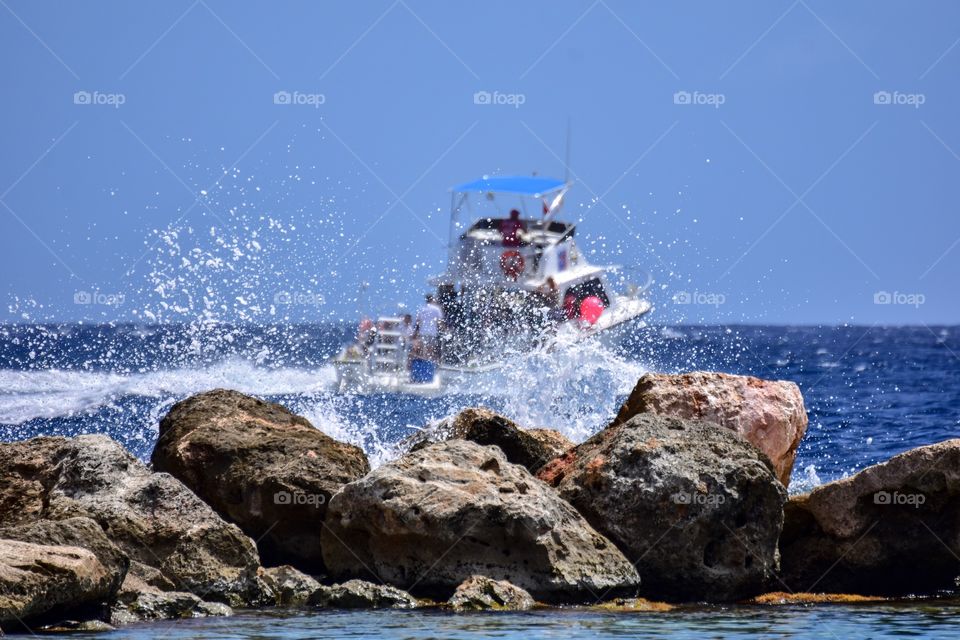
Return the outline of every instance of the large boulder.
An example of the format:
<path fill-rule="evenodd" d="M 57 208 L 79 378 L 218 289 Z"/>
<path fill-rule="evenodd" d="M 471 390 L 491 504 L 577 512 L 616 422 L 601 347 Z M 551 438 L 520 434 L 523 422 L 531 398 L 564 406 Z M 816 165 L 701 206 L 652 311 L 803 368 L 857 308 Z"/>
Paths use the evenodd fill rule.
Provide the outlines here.
<path fill-rule="evenodd" d="M 443 419 L 414 437 L 410 450 L 418 450 L 434 442 L 455 439 L 468 440 L 484 446 L 498 446 L 503 452 L 509 462 L 523 466 L 532 473 L 536 473 L 542 466 L 565 451 L 560 443 L 563 436 L 557 432 L 537 429 L 536 433 L 525 430 L 509 419 L 488 409 L 471 407 L 464 409 L 454 416 Z"/>
<path fill-rule="evenodd" d="M 340 442 L 319 431 L 310 422 L 279 405 L 262 401 L 233 391 L 219 389 L 193 396 L 175 405 L 160 423 L 158 441 L 152 455 L 153 466 L 178 478 L 227 520 L 236 524 L 257 542 L 263 562 L 270 565 L 290 564 L 309 572 L 321 573 L 323 568 L 319 534 L 330 497 L 344 484 L 357 479 L 369 472 L 369 464 L 363 451 L 358 447 Z"/>
<path fill-rule="evenodd" d="M 808 419 L 799 387 L 795 383 L 787 381 L 769 381 L 747 376 L 705 372 L 693 372 L 679 375 L 649 373 L 642 376 L 615 419 L 614 424 L 622 424 L 637 414 L 650 413 L 702 421 L 731 429 L 753 444 L 769 457 L 782 484 L 788 486 L 798 446 L 807 428 Z"/>
<path fill-rule="evenodd" d="M 640 582 L 636 571 L 612 543 L 594 530 L 575 510 L 521 466 L 509 463 L 502 450 L 459 439 L 429 445 L 376 469 L 367 476 L 344 487 L 331 501 L 323 534 L 324 559 L 334 577 L 367 577 L 443 600 L 449 597 L 458 585 L 475 573 L 517 584 L 541 600 L 594 599 L 604 592 L 631 590 Z"/>
<path fill-rule="evenodd" d="M 525 590 L 506 581 L 500 580 L 493 580 L 484 576 L 471 576 L 457 587 L 455 592 L 448 602 L 451 607 L 458 611 L 503 610 L 527 610 L 533 608 L 536 604 L 531 595 Z"/>
<path fill-rule="evenodd" d="M 104 435 L 87 435 L 74 438 L 46 437 L 0 445 L 0 527 L 24 526 L 42 519 L 59 520 L 81 517 L 95 521 L 110 540 L 132 560 L 157 568 L 178 589 L 235 606 L 245 606 L 273 602 L 273 596 L 258 576 L 259 558 L 253 542 L 234 525 L 226 523 L 208 506 L 179 481 L 166 473 L 153 473 L 120 445 Z"/>
<path fill-rule="evenodd" d="M 30 625 L 39 617 L 78 611 L 85 607 L 92 607 L 108 599 L 115 589 L 116 575 L 101 563 L 93 552 L 79 547 L 44 545 L 12 540 L 0 540 L 0 628 L 8 630 L 23 630 L 22 625 Z"/>
<path fill-rule="evenodd" d="M 777 565 L 777 542 L 781 529 L 786 492 L 776 478 L 769 461 L 755 447 L 732 432 L 712 425 L 643 413 L 623 423 L 609 427 L 545 467 L 538 476 L 558 488 L 560 495 L 574 505 L 593 526 L 615 543 L 636 566 L 643 579 L 642 594 L 672 601 L 730 601 L 760 593 L 774 576 Z"/>
<path fill-rule="evenodd" d="M 781 544 L 782 579 L 791 590 L 894 596 L 956 589 L 960 572 L 960 438 L 908 451 L 847 478 L 820 486 L 808 494 L 792 498 L 787 506 Z"/>

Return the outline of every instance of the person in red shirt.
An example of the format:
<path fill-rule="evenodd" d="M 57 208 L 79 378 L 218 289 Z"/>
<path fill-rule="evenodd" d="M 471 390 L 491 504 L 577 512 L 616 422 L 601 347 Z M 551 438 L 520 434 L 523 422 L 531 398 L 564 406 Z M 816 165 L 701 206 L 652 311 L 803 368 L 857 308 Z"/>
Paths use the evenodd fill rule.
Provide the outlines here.
<path fill-rule="evenodd" d="M 520 219 L 520 214 L 518 210 L 514 209 L 510 213 L 509 219 L 501 220 L 499 226 L 500 233 L 503 239 L 502 244 L 506 247 L 519 247 L 522 243 L 520 236 L 520 231 L 525 231 L 525 225 Z"/>

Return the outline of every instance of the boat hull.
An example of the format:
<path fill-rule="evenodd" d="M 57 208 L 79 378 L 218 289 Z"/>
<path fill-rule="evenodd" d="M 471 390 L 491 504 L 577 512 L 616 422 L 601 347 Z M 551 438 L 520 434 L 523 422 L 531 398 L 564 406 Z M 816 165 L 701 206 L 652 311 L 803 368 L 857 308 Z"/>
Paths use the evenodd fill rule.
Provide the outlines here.
<path fill-rule="evenodd" d="M 364 359 L 344 358 L 342 354 L 332 362 L 337 374 L 336 391 L 340 393 L 365 395 L 391 393 L 407 394 L 431 397 L 441 395 L 450 387 L 466 388 L 477 376 L 500 369 L 509 362 L 503 361 L 460 365 L 440 364 L 432 380 L 426 383 L 411 383 L 405 373 L 371 373 Z M 583 327 L 574 322 L 569 322 L 560 327 L 553 341 L 542 347 L 549 351 L 556 344 L 568 344 L 591 340 L 600 340 L 603 345 L 614 348 L 641 323 L 643 318 L 652 308 L 648 301 L 636 298 L 619 300 L 617 305 L 604 313 L 594 326 Z"/>

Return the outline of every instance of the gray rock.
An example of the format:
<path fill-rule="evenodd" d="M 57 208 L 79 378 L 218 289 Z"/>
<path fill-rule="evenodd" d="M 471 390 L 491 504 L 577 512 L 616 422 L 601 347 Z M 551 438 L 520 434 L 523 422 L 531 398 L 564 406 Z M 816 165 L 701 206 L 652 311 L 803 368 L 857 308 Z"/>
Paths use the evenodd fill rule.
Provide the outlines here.
<path fill-rule="evenodd" d="M 787 506 L 784 528 L 780 543 L 783 582 L 792 590 L 886 596 L 935 593 L 942 590 L 955 590 L 960 579 L 960 450 L 960 438 L 909 450 L 880 464 L 866 468 L 854 476 L 820 486 L 808 494 L 791 498 Z"/>
<path fill-rule="evenodd" d="M 484 576 L 471 576 L 459 586 L 447 604 L 458 611 L 477 610 L 527 610 L 533 608 L 536 603 L 532 597 L 527 591 L 508 582 L 493 580 Z"/>
<path fill-rule="evenodd" d="M 777 564 L 777 541 L 781 530 L 786 492 L 776 478 L 769 460 L 759 450 L 726 428 L 668 417 L 641 414 L 622 424 L 614 424 L 543 468 L 538 476 L 554 486 L 599 531 L 616 543 L 643 576 L 642 594 L 660 601 L 731 601 L 760 593 L 775 575 Z"/>
<path fill-rule="evenodd" d="M 169 579 L 159 570 L 155 568 L 136 561 L 131 561 L 127 576 L 129 578 L 134 578 L 147 585 L 161 591 L 175 591 L 177 587 L 175 583 Z"/>
<path fill-rule="evenodd" d="M 110 622 L 115 625 L 119 625 L 152 620 L 173 619 L 232 615 L 232 609 L 223 603 L 205 602 L 195 595 L 187 592 L 165 589 L 166 585 L 153 568 L 134 562 L 110 608 Z M 159 581 L 160 587 L 150 583 Z"/>
<path fill-rule="evenodd" d="M 9 630 L 23 630 L 22 624 L 30 625 L 42 616 L 48 617 L 67 613 L 104 602 L 111 594 L 116 576 L 98 560 L 93 552 L 79 547 L 42 545 L 12 540 L 0 540 L 0 627 Z"/>
<path fill-rule="evenodd" d="M 288 565 L 264 569 L 263 578 L 276 595 L 277 605 L 281 606 L 292 607 L 302 606 L 307 604 L 311 595 L 317 591 L 321 586 L 317 580 Z"/>
<path fill-rule="evenodd" d="M 45 437 L 0 445 L 0 527 L 22 526 L 40 519 L 55 520 L 83 517 L 96 521 L 109 539 L 132 560 L 157 568 L 178 589 L 237 606 L 253 606 L 273 603 L 273 595 L 258 577 L 259 559 L 254 543 L 234 525 L 226 523 L 208 506 L 180 482 L 168 474 L 152 472 L 114 441 L 101 434 L 73 438 Z"/>
<path fill-rule="evenodd" d="M 376 584 L 362 580 L 354 579 L 341 584 L 330 586 L 322 586 L 314 592 L 309 601 L 310 604 L 319 607 L 349 609 L 372 608 L 384 608 L 407 609 L 417 608 L 420 604 L 418 600 L 405 591 L 388 585 Z"/>
<path fill-rule="evenodd" d="M 151 457 L 155 470 L 168 472 L 183 482 L 228 521 L 235 523 L 256 541 L 265 565 L 291 564 L 310 573 L 322 573 L 324 569 L 319 534 L 330 497 L 344 484 L 362 477 L 370 470 L 368 462 L 361 448 L 337 441 L 318 430 L 305 419 L 276 404 L 270 403 L 233 391 L 220 389 L 193 396 L 176 404 L 160 422 L 158 441 Z"/>
<path fill-rule="evenodd" d="M 550 457 L 548 461 L 560 456 L 570 449 L 574 447 L 575 443 L 557 430 L 544 428 L 532 428 L 525 431 L 536 440 L 544 447 L 545 454 Z"/>
<path fill-rule="evenodd" d="M 518 585 L 542 600 L 590 599 L 606 592 L 632 591 L 640 581 L 636 571 L 616 547 L 596 531 L 569 505 L 521 466 L 509 463 L 502 451 L 459 439 L 431 445 L 384 465 L 359 480 L 345 486 L 331 501 L 323 536 L 325 562 L 336 579 L 367 577 L 439 599 L 447 599 L 459 584 L 471 576 L 481 574 Z"/>

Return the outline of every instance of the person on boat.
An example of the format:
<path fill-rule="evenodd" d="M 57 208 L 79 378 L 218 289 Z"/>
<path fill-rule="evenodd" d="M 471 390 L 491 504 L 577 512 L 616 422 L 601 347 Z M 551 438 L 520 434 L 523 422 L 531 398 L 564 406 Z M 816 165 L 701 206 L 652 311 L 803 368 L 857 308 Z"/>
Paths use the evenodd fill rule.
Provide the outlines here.
<path fill-rule="evenodd" d="M 359 324 L 357 338 L 357 343 L 361 348 L 362 351 L 365 355 L 375 340 L 376 332 L 373 321 L 369 318 L 363 317 Z"/>
<path fill-rule="evenodd" d="M 547 278 L 544 284 L 539 289 L 542 295 L 547 309 L 546 316 L 548 324 L 553 325 L 558 325 L 567 319 L 567 314 L 561 302 L 558 286 L 552 276 Z"/>
<path fill-rule="evenodd" d="M 403 361 L 408 369 L 415 331 L 411 314 L 407 313 L 402 316 L 402 323 L 400 328 L 402 349 L 403 349 Z"/>
<path fill-rule="evenodd" d="M 425 304 L 417 311 L 414 338 L 421 341 L 423 351 L 425 355 L 435 360 L 439 358 L 439 348 L 440 334 L 443 327 L 444 316 L 442 310 L 435 300 L 433 295 L 427 294 L 425 298 Z"/>
<path fill-rule="evenodd" d="M 407 313 L 402 316 L 402 325 L 401 329 L 402 333 L 402 337 L 405 342 L 409 342 L 413 338 L 414 330 L 413 320 L 411 314 Z"/>
<path fill-rule="evenodd" d="M 502 243 L 504 247 L 518 247 L 522 245 L 522 241 L 520 232 L 526 230 L 526 226 L 520 219 L 520 214 L 517 209 L 511 210 L 509 219 L 500 220 L 499 228 L 502 238 Z"/>
<path fill-rule="evenodd" d="M 562 305 L 562 309 L 565 319 L 570 320 L 576 320 L 579 316 L 579 302 L 574 294 L 568 291 L 568 292 L 564 297 Z"/>

